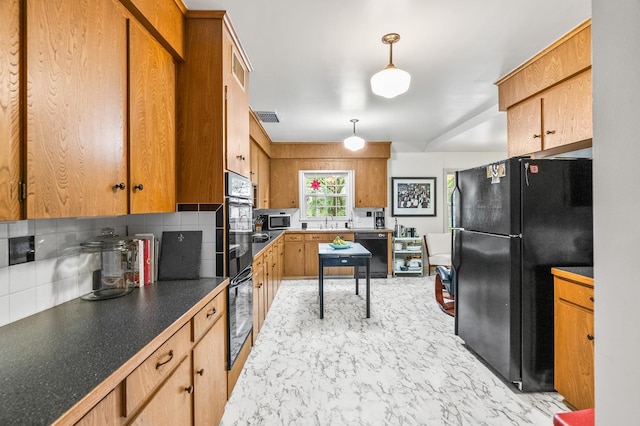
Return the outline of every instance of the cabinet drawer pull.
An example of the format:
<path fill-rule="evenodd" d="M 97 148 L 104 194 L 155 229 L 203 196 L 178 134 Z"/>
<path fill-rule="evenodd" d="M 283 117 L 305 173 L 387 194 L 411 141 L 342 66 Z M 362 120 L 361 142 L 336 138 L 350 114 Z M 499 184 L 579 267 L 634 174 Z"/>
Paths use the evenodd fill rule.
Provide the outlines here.
<path fill-rule="evenodd" d="M 121 182 L 122 183 L 115 184 L 113 187 L 114 192 L 119 189 L 122 190 L 123 190 L 127 187 L 126 186 L 125 184 Z"/>
<path fill-rule="evenodd" d="M 190 394 L 192 393 L 194 388 L 192 387 L 194 386 L 189 386 L 184 388 L 185 392 L 189 393 Z"/>
<path fill-rule="evenodd" d="M 197 371 L 197 374 L 201 376 L 203 376 L 204 372 L 204 369 L 201 369 Z"/>
<path fill-rule="evenodd" d="M 245 160 L 245 157 L 242 155 L 236 155 L 236 158 L 243 161 Z"/>
<path fill-rule="evenodd" d="M 212 316 L 216 314 L 217 311 L 215 307 L 211 311 L 206 314 L 206 318 L 208 319 Z"/>
<path fill-rule="evenodd" d="M 533 136 L 534 140 L 536 138 L 541 138 L 541 135 L 539 134 L 534 134 Z"/>
<path fill-rule="evenodd" d="M 594 296 L 590 296 L 589 299 L 591 302 L 594 302 Z"/>
<path fill-rule="evenodd" d="M 142 184 L 138 184 L 133 187 L 133 191 L 136 192 L 136 190 L 140 190 L 141 191 L 143 190 L 143 186 Z"/>
<path fill-rule="evenodd" d="M 588 340 L 593 341 L 594 339 L 594 335 L 590 334 L 588 334 L 587 337 Z"/>
<path fill-rule="evenodd" d="M 174 355 L 173 350 L 170 350 L 168 354 L 168 358 L 166 361 L 162 362 L 158 362 L 156 365 L 156 369 L 158 369 L 162 366 L 168 363 L 172 360 Z"/>
<path fill-rule="evenodd" d="M 557 132 L 554 130 L 548 130 L 544 133 L 548 135 L 554 134 Z"/>

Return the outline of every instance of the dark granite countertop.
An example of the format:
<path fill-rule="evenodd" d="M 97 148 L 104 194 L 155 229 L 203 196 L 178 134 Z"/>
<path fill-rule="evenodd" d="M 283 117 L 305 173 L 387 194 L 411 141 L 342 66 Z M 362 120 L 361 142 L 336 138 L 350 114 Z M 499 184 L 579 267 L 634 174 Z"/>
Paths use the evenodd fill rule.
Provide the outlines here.
<path fill-rule="evenodd" d="M 0 328 L 0 425 L 18 424 L 40 425 L 52 423 L 171 325 L 182 318 L 193 306 L 216 290 L 222 292 L 227 278 L 204 278 L 199 280 L 158 282 L 135 290 L 131 294 L 118 298 L 99 301 L 85 301 L 78 298 L 7 325 Z"/>
<path fill-rule="evenodd" d="M 556 266 L 553 268 L 564 271 L 578 275 L 584 276 L 589 278 L 593 278 L 593 266 Z"/>
<path fill-rule="evenodd" d="M 369 232 L 374 233 L 388 233 L 393 232 L 389 229 L 382 229 L 362 228 L 348 229 L 344 228 L 338 229 L 308 229 L 304 229 L 290 228 L 285 231 L 292 232 L 317 233 L 322 232 L 340 232 L 338 231 L 361 233 Z M 252 253 L 254 257 L 256 256 L 276 238 L 286 230 L 274 230 L 272 231 L 256 231 L 256 234 L 260 234 L 267 233 L 270 237 L 268 241 L 257 243 L 253 243 L 252 248 Z"/>

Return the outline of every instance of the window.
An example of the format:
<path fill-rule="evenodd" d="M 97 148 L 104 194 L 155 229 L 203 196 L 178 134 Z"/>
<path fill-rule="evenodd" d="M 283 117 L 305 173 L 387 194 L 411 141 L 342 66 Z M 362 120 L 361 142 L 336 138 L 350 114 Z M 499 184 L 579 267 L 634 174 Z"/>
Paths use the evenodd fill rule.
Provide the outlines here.
<path fill-rule="evenodd" d="M 300 172 L 299 180 L 300 184 L 300 192 L 301 220 L 317 219 L 323 219 L 327 217 L 331 217 L 335 220 L 343 219 L 348 220 L 352 211 L 353 201 L 353 171 L 347 170 L 336 171 L 326 170 L 304 170 Z"/>
<path fill-rule="evenodd" d="M 446 223 L 444 225 L 445 232 L 451 232 L 451 228 L 453 227 L 453 219 L 454 221 L 453 212 L 454 210 L 452 194 L 456 184 L 455 179 L 455 171 L 445 170 L 445 192 L 446 196 L 445 213 L 445 219 Z"/>

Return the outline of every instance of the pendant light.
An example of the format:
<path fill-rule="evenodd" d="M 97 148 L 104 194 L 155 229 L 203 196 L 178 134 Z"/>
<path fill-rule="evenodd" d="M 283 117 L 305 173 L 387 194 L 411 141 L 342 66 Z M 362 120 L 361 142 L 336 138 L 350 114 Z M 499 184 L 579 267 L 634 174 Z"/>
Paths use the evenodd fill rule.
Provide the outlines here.
<path fill-rule="evenodd" d="M 389 63 L 386 68 L 380 71 L 371 77 L 371 88 L 374 94 L 387 98 L 393 98 L 404 93 L 409 89 L 411 77 L 409 73 L 395 67 L 393 63 L 393 44 L 399 41 L 400 37 L 398 33 L 390 33 L 382 36 L 382 43 L 389 44 L 390 50 L 390 56 Z"/>
<path fill-rule="evenodd" d="M 356 135 L 355 127 L 357 122 L 360 121 L 357 119 L 353 119 L 349 120 L 353 123 L 353 136 L 348 137 L 344 140 L 344 144 L 346 148 L 352 151 L 356 151 L 363 148 L 365 144 L 365 140 L 362 138 Z"/>

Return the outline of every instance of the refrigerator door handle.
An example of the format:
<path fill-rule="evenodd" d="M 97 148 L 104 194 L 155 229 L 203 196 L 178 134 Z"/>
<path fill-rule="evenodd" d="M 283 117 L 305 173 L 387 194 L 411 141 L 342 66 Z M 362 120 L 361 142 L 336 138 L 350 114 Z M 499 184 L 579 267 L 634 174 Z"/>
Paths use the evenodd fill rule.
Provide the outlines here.
<path fill-rule="evenodd" d="M 521 233 L 519 234 L 510 234 L 509 237 L 512 238 L 518 238 L 522 239 L 522 235 Z"/>

